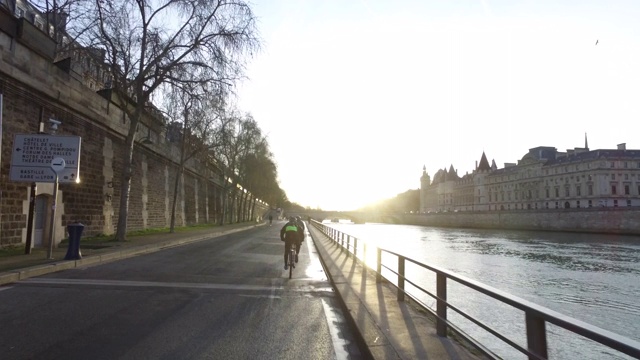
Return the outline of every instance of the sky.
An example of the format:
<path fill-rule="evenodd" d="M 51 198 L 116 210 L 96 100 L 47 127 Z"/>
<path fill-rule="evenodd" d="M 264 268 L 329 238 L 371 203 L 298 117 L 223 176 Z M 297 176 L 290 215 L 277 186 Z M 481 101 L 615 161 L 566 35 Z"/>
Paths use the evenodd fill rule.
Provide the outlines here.
<path fill-rule="evenodd" d="M 236 86 L 238 109 L 252 114 L 267 138 L 278 167 L 279 182 L 289 200 L 306 207 L 328 210 L 353 210 L 419 187 L 423 166 L 432 178 L 436 171 L 453 166 L 460 177 L 473 171 L 483 152 L 501 168 L 507 163 L 517 163 L 533 146 L 552 146 L 561 151 L 584 146 L 586 133 L 589 149 L 613 149 L 625 142 L 628 150 L 640 148 L 640 1 L 538 0 L 534 1 L 500 0 L 250 0 L 257 21 L 263 49 L 247 62 L 246 79 Z"/>

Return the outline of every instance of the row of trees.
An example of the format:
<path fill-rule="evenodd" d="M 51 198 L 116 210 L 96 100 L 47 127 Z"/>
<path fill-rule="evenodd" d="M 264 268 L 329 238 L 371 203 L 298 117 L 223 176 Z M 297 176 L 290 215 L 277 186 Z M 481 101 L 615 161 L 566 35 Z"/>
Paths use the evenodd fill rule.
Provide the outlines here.
<path fill-rule="evenodd" d="M 360 209 L 362 211 L 396 213 L 418 212 L 420 205 L 420 189 L 408 190 L 395 196 L 394 198 L 387 199 L 375 204 L 366 206 Z"/>
<path fill-rule="evenodd" d="M 47 12 L 56 24 L 65 19 L 64 26 L 55 26 L 55 39 L 67 39 L 58 44 L 60 52 L 70 52 L 70 48 L 79 47 L 92 50 L 83 52 L 108 69 L 113 98 L 125 112 L 128 120 L 128 130 L 125 141 L 126 149 L 121 181 L 119 214 L 116 235 L 117 240 L 125 240 L 136 135 L 143 117 L 160 110 L 167 122 L 181 127 L 179 143 L 180 161 L 174 189 L 171 222 L 171 232 L 175 225 L 175 210 L 180 179 L 186 162 L 193 157 L 204 157 L 223 172 L 225 193 L 230 194 L 238 189 L 239 184 L 256 196 L 275 206 L 287 199 L 277 182 L 277 169 L 265 137 L 253 118 L 228 105 L 235 83 L 243 77 L 246 62 L 260 47 L 255 17 L 249 5 L 241 0 L 67 0 L 61 3 L 54 0 L 35 1 L 36 5 Z M 234 204 L 223 204 L 222 209 L 242 209 Z M 219 221 L 231 218 L 231 214 L 223 214 Z M 238 196 L 222 196 L 226 199 L 236 199 Z"/>

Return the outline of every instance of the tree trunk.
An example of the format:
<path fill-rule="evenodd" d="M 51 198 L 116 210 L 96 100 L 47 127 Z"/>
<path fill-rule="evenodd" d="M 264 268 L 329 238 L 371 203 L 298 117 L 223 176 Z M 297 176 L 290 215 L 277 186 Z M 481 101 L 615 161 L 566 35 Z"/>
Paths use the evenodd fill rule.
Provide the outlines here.
<path fill-rule="evenodd" d="M 124 159 L 123 168 L 121 176 L 119 213 L 115 241 L 126 241 L 127 221 L 128 213 L 132 171 L 133 161 L 133 152 L 136 126 L 132 124 L 126 139 L 126 145 L 127 153 Z"/>
<path fill-rule="evenodd" d="M 171 214 L 170 229 L 170 233 L 174 233 L 175 231 L 176 206 L 177 206 L 178 191 L 180 183 L 181 178 L 184 171 L 184 165 L 180 165 L 178 169 L 178 171 L 176 175 L 176 179 L 174 185 L 174 190 L 172 206 Z"/>
<path fill-rule="evenodd" d="M 249 208 L 249 220 L 253 221 L 258 219 L 257 218 L 255 215 L 256 199 L 256 198 L 254 195 L 251 200 L 251 205 Z"/>
<path fill-rule="evenodd" d="M 219 225 L 224 225 L 225 223 L 226 218 L 227 214 L 228 190 L 228 186 L 225 182 L 225 186 L 223 186 L 221 195 L 220 220 Z M 225 181 L 226 183 L 226 178 Z"/>

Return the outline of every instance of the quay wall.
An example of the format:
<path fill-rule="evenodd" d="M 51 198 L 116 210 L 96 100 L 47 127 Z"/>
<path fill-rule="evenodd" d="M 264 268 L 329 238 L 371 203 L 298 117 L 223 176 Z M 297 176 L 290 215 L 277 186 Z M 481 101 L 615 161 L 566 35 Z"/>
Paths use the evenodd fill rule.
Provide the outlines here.
<path fill-rule="evenodd" d="M 0 92 L 2 96 L 2 128 L 0 142 L 0 247 L 26 243 L 30 202 L 43 205 L 36 210 L 35 229 L 31 238 L 33 246 L 46 246 L 50 237 L 51 215 L 53 205 L 53 183 L 37 183 L 35 196 L 30 195 L 31 183 L 11 181 L 9 175 L 15 134 L 35 134 L 42 130 L 48 132 L 48 119 L 53 118 L 63 122 L 56 134 L 78 136 L 82 139 L 80 150 L 80 183 L 60 184 L 53 223 L 56 244 L 66 237 L 66 225 L 77 221 L 85 225 L 83 237 L 115 233 L 120 203 L 120 187 L 123 162 L 127 152 L 125 138 L 129 125 L 126 114 L 111 101 L 110 96 L 104 96 L 90 89 L 85 83 L 83 75 L 61 69 L 23 37 L 36 32 L 18 32 L 18 20 L 0 10 Z M 136 141 L 129 200 L 128 231 L 168 227 L 170 223 L 171 205 L 174 198 L 174 186 L 179 166 L 179 148 L 167 138 L 167 127 L 158 120 L 147 119 L 144 129 L 139 127 L 138 140 L 151 135 L 152 144 Z M 209 163 L 201 162 L 194 158 L 187 162 L 177 194 L 176 226 L 214 223 L 222 211 L 223 198 L 230 195 L 222 193 L 224 181 L 219 169 Z M 258 202 L 254 212 L 259 217 L 268 208 Z"/>
<path fill-rule="evenodd" d="M 499 211 L 467 212 L 427 214 L 402 214 L 393 219 L 385 219 L 388 221 L 411 225 L 464 228 L 525 230 L 577 232 L 640 235 L 640 208 L 618 208 L 594 209 L 531 210 L 515 212 Z"/>

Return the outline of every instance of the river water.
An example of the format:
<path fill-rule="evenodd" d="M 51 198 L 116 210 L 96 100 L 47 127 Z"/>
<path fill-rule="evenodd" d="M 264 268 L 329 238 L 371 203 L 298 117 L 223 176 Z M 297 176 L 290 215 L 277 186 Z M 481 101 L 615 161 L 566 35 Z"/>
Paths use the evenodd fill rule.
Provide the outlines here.
<path fill-rule="evenodd" d="M 640 341 L 640 236 L 628 236 L 547 232 L 454 229 L 402 225 L 372 224 L 330 223 L 326 224 L 342 232 L 427 264 L 443 268 L 568 316 L 636 341 Z M 523 312 L 497 302 L 472 290 L 464 288 L 450 280 L 447 300 L 526 348 Z M 553 359 L 630 359 L 630 357 L 547 323 L 549 357 Z M 525 359 L 523 355 L 450 310 L 447 316 L 465 331 L 505 359 Z M 435 274 L 407 266 L 407 278 L 418 280 L 421 286 L 435 293 Z M 428 296 L 418 295 L 426 305 L 435 309 L 435 301 Z M 394 264 L 395 258 L 383 257 L 383 264 Z"/>

